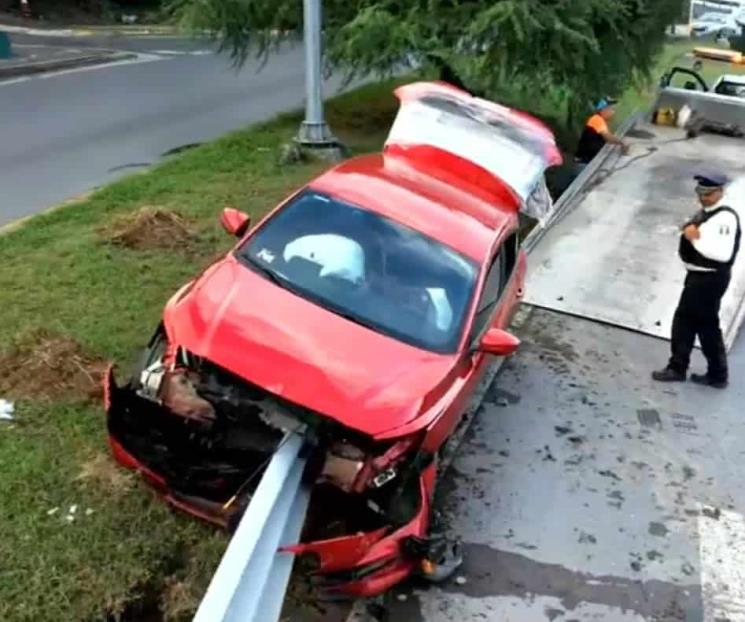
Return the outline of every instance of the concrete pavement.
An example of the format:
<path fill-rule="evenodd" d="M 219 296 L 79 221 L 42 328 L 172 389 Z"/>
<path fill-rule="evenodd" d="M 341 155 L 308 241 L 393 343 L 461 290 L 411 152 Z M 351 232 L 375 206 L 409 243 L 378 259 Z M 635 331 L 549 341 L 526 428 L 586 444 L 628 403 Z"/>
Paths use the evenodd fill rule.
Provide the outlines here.
<path fill-rule="evenodd" d="M 214 139 L 224 133 L 302 106 L 304 95 L 304 61 L 301 47 L 286 47 L 262 68 L 260 61 L 252 58 L 240 72 L 232 67 L 228 58 L 217 55 L 207 42 L 168 38 L 129 39 L 118 36 L 75 38 L 75 44 L 137 52 L 136 58 L 111 64 L 0 82 L 0 186 L 3 190 L 0 206 L 0 225 L 41 210 L 139 168 L 158 162 L 163 153 L 182 145 Z M 326 82 L 326 95 L 333 94 L 342 81 L 338 77 Z M 28 44 L 39 39 L 25 35 L 13 35 L 14 44 Z M 45 37 L 44 44 L 69 44 L 69 39 Z"/>
<path fill-rule="evenodd" d="M 503 622 L 574 622 L 596 620 L 606 622 L 704 622 L 745 620 L 745 478 L 745 450 L 742 445 L 744 387 L 737 381 L 745 371 L 745 339 L 738 340 L 731 358 L 733 384 L 727 392 L 685 385 L 659 386 L 649 380 L 650 370 L 665 363 L 669 344 L 662 340 L 555 312 L 535 309 L 517 331 L 524 343 L 517 356 L 503 367 L 439 494 L 446 528 L 464 540 L 466 562 L 460 572 L 466 582 L 428 588 L 410 586 L 390 599 L 390 621 L 465 622 L 494 619 Z"/>

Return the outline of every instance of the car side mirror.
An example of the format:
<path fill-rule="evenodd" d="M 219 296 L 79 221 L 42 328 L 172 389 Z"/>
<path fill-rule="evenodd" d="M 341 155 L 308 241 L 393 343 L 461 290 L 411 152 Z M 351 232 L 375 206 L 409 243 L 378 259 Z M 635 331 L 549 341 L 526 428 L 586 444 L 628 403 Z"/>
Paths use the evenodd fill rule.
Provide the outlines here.
<path fill-rule="evenodd" d="M 220 220 L 223 227 L 228 233 L 236 237 L 242 237 L 246 232 L 250 225 L 250 217 L 245 213 L 234 208 L 225 207 L 222 212 Z"/>
<path fill-rule="evenodd" d="M 508 332 L 497 328 L 491 328 L 484 335 L 478 347 L 479 351 L 484 353 L 502 357 L 510 356 L 516 352 L 520 344 L 520 340 Z"/>

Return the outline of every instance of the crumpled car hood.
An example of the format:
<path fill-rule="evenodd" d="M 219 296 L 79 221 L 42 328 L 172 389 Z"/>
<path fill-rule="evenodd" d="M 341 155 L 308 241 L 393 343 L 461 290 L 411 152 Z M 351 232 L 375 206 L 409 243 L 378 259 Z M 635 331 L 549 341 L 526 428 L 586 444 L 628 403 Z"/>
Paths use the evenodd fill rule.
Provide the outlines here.
<path fill-rule="evenodd" d="M 176 344 L 291 402 L 304 406 L 363 433 L 374 436 L 406 424 L 414 419 L 441 396 L 455 365 L 456 357 L 426 352 L 375 332 L 336 315 L 268 281 L 229 256 L 208 269 L 186 294 L 177 294 L 166 307 L 164 321 L 170 339 Z"/>

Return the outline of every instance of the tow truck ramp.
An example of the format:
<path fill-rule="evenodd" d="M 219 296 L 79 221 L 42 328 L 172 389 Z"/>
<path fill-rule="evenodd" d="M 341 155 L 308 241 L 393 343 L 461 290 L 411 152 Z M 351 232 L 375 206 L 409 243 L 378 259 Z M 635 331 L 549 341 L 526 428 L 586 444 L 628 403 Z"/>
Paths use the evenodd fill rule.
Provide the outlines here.
<path fill-rule="evenodd" d="M 533 305 L 614 325 L 665 339 L 669 338 L 673 318 L 685 277 L 685 270 L 677 255 L 681 225 L 698 209 L 693 189 L 693 175 L 702 171 L 721 170 L 736 181 L 728 189 L 729 203 L 745 222 L 745 163 L 742 139 L 713 134 L 703 134 L 695 138 L 687 138 L 686 130 L 639 121 L 628 133 L 632 146 L 629 156 L 611 155 L 574 196 L 561 221 L 546 229 L 541 242 L 531 253 L 526 301 Z M 731 348 L 743 318 L 745 291 L 745 253 L 741 253 L 733 271 L 732 283 L 723 301 L 721 317 L 727 347 Z"/>

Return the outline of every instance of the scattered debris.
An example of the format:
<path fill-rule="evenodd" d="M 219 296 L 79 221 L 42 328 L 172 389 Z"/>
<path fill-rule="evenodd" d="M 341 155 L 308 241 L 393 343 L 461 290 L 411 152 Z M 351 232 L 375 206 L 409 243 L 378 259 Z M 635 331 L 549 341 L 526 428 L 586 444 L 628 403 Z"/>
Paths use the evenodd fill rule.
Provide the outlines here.
<path fill-rule="evenodd" d="M 499 397 L 496 402 L 496 404 L 500 407 L 505 407 L 509 406 L 509 402 L 507 398 L 503 397 Z"/>
<path fill-rule="evenodd" d="M 597 539 L 594 535 L 581 531 L 579 537 L 578 542 L 582 544 L 597 544 Z"/>
<path fill-rule="evenodd" d="M 9 421 L 14 420 L 14 403 L 4 399 L 0 399 L 0 420 Z"/>
<path fill-rule="evenodd" d="M 681 566 L 681 570 L 685 575 L 690 576 L 694 574 L 695 573 L 695 569 L 693 565 L 688 562 L 686 562 Z"/>
<path fill-rule="evenodd" d="M 102 453 L 98 453 L 90 459 L 83 463 L 80 472 L 76 478 L 76 481 L 90 481 L 96 483 L 109 494 L 118 494 L 131 488 L 135 480 L 131 473 L 120 468 L 114 462 L 111 457 Z M 89 513 L 93 513 L 92 509 Z"/>
<path fill-rule="evenodd" d="M 721 516 L 721 512 L 718 508 L 702 507 L 701 513 L 708 518 L 715 520 L 719 520 Z"/>
<path fill-rule="evenodd" d="M 85 515 L 87 516 L 91 516 L 94 512 L 94 509 L 90 508 L 87 508 L 85 511 Z"/>
<path fill-rule="evenodd" d="M 653 561 L 660 560 L 664 558 L 663 554 L 655 550 L 652 550 L 647 552 L 646 556 L 649 561 Z"/>
<path fill-rule="evenodd" d="M 51 334 L 47 331 L 41 330 L 19 339 L 11 349 L 0 356 L 0 392 L 17 398 L 36 399 L 61 399 L 68 398 L 99 399 L 102 392 L 101 380 L 106 367 L 106 362 L 87 354 L 79 344 L 70 338 Z"/>
<path fill-rule="evenodd" d="M 665 537 L 669 534 L 669 529 L 663 524 L 658 522 L 649 522 L 648 534 L 660 537 Z"/>
<path fill-rule="evenodd" d="M 456 576 L 455 583 L 460 586 L 466 585 L 467 581 L 466 577 L 462 576 L 458 576 L 457 578 Z"/>
<path fill-rule="evenodd" d="M 558 437 L 559 436 L 563 436 L 572 432 L 572 430 L 570 427 L 562 426 L 554 426 L 554 429 Z"/>
<path fill-rule="evenodd" d="M 407 594 L 403 593 L 399 593 L 398 595 L 397 593 L 397 600 L 400 602 L 405 602 L 409 599 L 408 598 Z"/>
<path fill-rule="evenodd" d="M 611 478 L 617 481 L 622 481 L 622 478 L 620 477 L 610 469 L 606 469 L 608 470 L 597 471 L 600 476 L 607 477 Z"/>
<path fill-rule="evenodd" d="M 47 515 L 49 516 L 53 516 L 55 514 L 59 511 L 59 507 L 53 507 L 47 511 Z"/>
<path fill-rule="evenodd" d="M 108 243 L 136 250 L 171 249 L 187 249 L 196 240 L 196 235 L 190 222 L 176 212 L 162 208 L 150 206 L 144 206 L 136 211 L 118 219 L 107 227 L 100 231 L 100 235 Z"/>
<path fill-rule="evenodd" d="M 293 142 L 294 143 L 286 143 L 281 145 L 279 150 L 278 159 L 281 166 L 288 166 L 302 162 L 306 159 L 305 154 L 298 144 Z"/>

